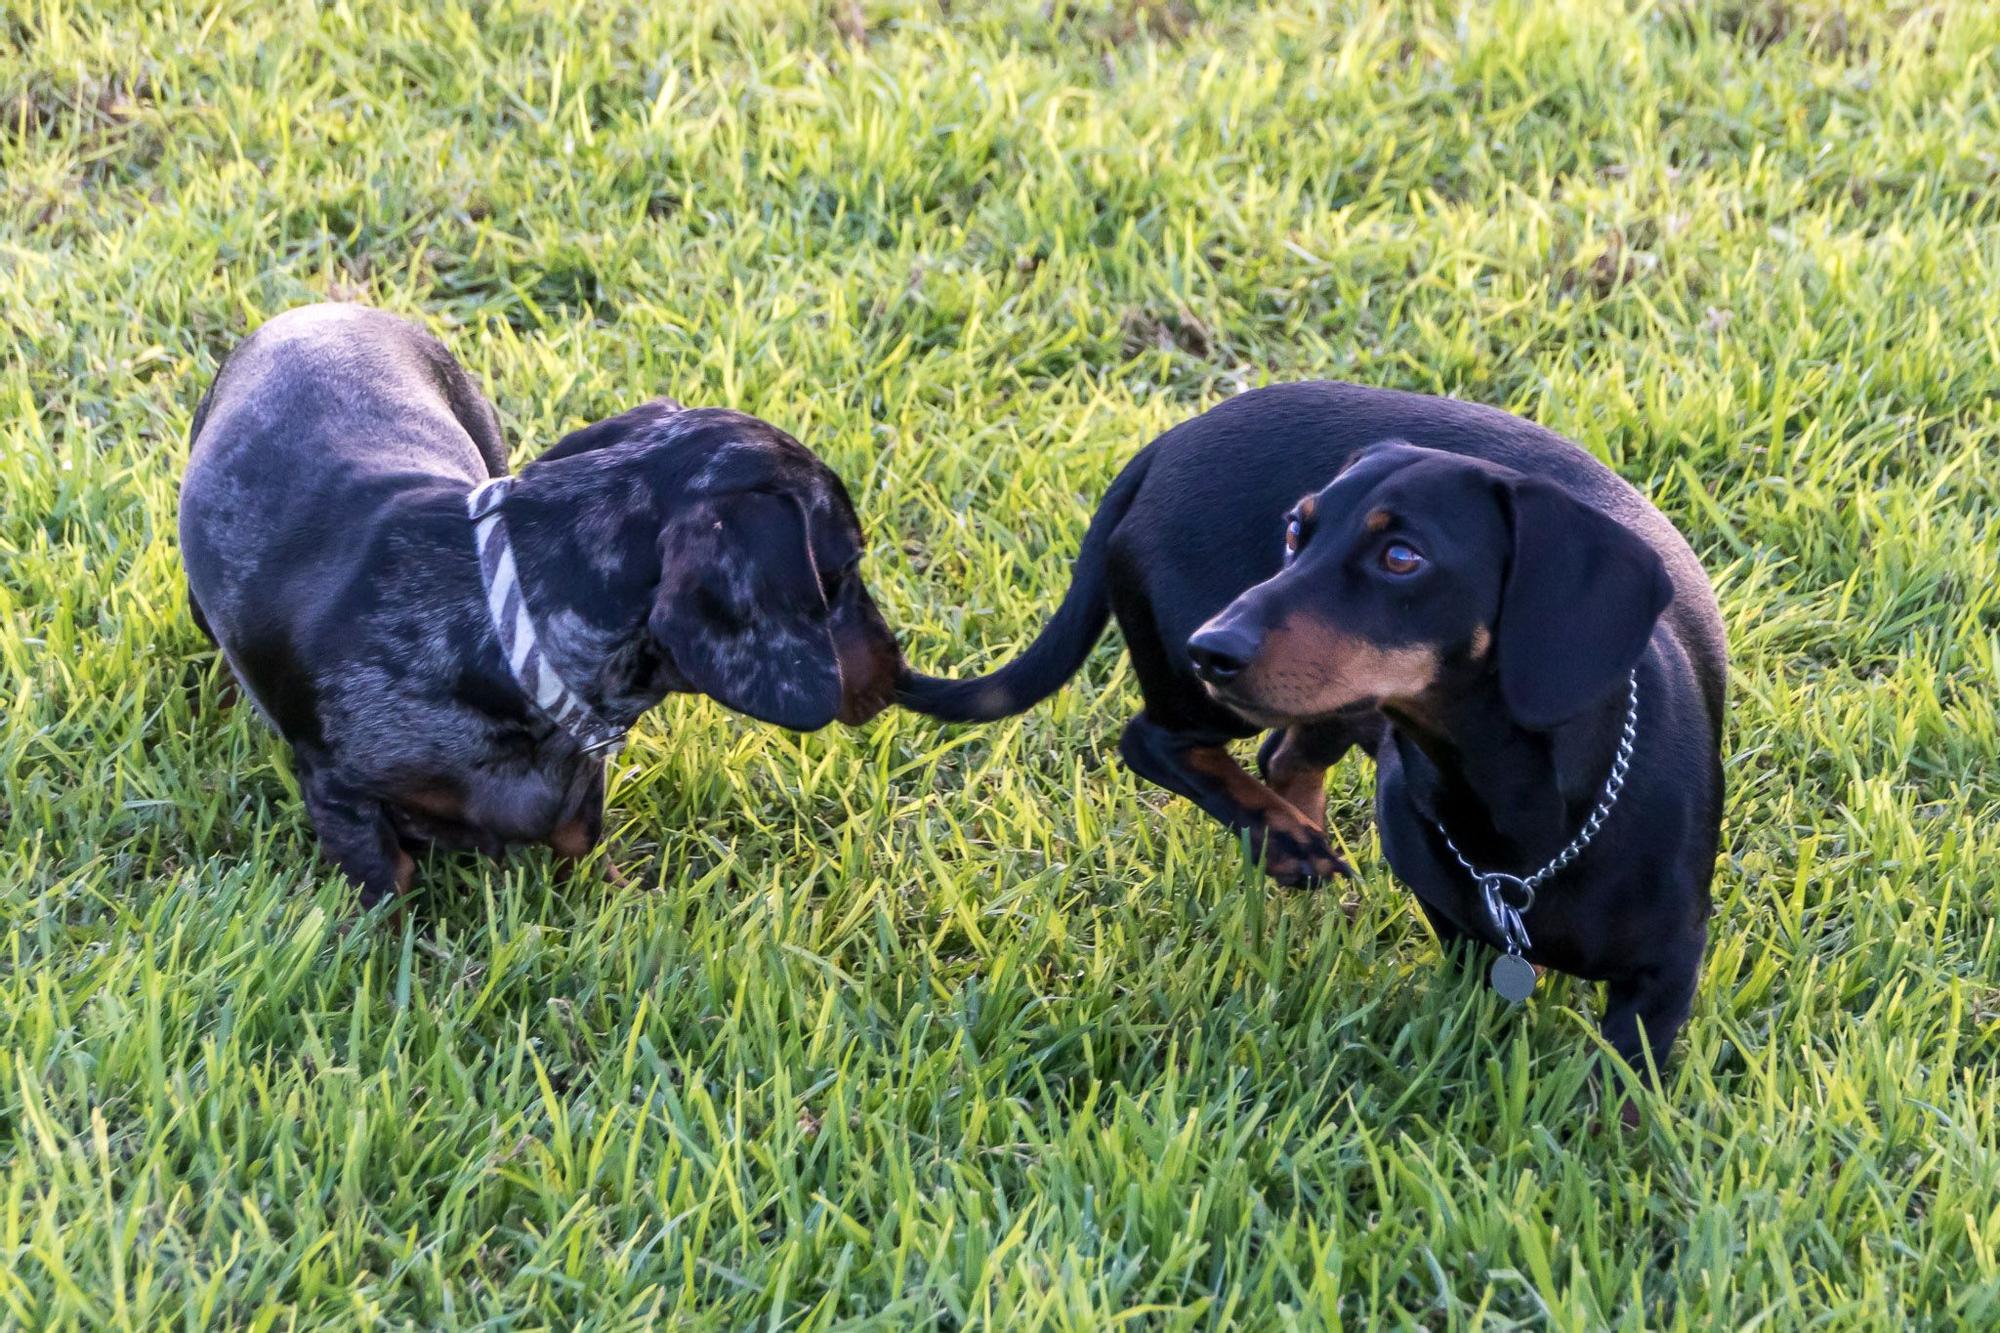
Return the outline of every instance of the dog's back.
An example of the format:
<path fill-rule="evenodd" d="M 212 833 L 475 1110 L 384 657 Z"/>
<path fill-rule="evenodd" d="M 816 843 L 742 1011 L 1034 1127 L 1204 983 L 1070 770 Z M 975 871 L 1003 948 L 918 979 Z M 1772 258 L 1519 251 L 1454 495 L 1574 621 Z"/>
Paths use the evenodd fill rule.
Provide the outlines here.
<path fill-rule="evenodd" d="M 1276 385 L 1242 394 L 1166 432 L 1144 450 L 1145 476 L 1120 527 L 1146 546 L 1139 564 L 1184 564 L 1183 584 L 1215 581 L 1203 572 L 1278 565 L 1277 535 L 1283 531 L 1282 515 L 1302 495 L 1326 483 L 1356 451 L 1389 438 L 1477 458 L 1555 482 L 1572 495 L 1604 511 L 1645 539 L 1663 557 L 1675 597 L 1663 618 L 1690 653 L 1715 727 L 1721 726 L 1725 695 L 1726 639 L 1716 597 L 1695 553 L 1672 523 L 1632 485 L 1580 447 L 1552 431 L 1496 407 L 1327 380 Z M 1243 589 L 1217 586 L 1211 597 L 1160 610 L 1178 619 L 1161 632 L 1176 643 Z"/>
<path fill-rule="evenodd" d="M 1726 639 L 1719 606 L 1697 557 L 1679 532 L 1639 491 L 1574 443 L 1543 427 L 1496 408 L 1444 398 L 1332 381 L 1303 381 L 1248 391 L 1170 429 L 1143 448 L 1113 480 L 1080 545 L 1069 590 L 1036 640 L 1015 659 L 983 677 L 952 679 L 905 670 L 897 694 L 904 707 L 948 720 L 983 721 L 1020 713 L 1057 690 L 1080 666 L 1115 609 L 1132 650 L 1197 689 L 1182 646 L 1194 631 L 1250 586 L 1278 572 L 1285 513 L 1302 497 L 1328 483 L 1360 450 L 1392 439 L 1476 458 L 1549 480 L 1627 526 L 1660 554 L 1675 590 L 1663 621 L 1690 658 L 1713 739 L 1721 736 L 1726 698 Z"/>
<path fill-rule="evenodd" d="M 281 465 L 303 481 L 324 467 L 368 466 L 372 463 L 461 474 L 473 482 L 505 471 L 504 447 L 493 411 L 435 337 L 381 310 L 352 305 L 320 304 L 283 312 L 259 328 L 231 352 L 196 412 L 191 429 L 189 477 L 217 468 Z"/>
<path fill-rule="evenodd" d="M 328 304 L 288 311 L 263 325 L 230 355 L 195 414 L 181 495 L 180 536 L 194 617 L 220 646 L 264 712 L 289 736 L 312 710 L 278 696 L 262 657 L 294 651 L 290 611 L 340 585 L 337 570 L 356 559 L 397 493 L 435 489 L 437 481 L 458 490 L 506 470 L 497 416 L 438 340 L 395 316 L 364 307 Z"/>

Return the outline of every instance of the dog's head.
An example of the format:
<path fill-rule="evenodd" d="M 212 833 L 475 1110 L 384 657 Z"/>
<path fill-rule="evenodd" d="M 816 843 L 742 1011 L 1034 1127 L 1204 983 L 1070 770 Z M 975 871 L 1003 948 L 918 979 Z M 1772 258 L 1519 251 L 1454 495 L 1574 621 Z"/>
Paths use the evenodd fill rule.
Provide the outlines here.
<path fill-rule="evenodd" d="M 1186 647 L 1197 673 L 1215 698 L 1252 720 L 1271 726 L 1315 720 L 1358 706 L 1421 711 L 1425 700 L 1492 671 L 1509 714 L 1522 726 L 1543 731 L 1579 714 L 1621 682 L 1637 661 L 1672 593 L 1664 565 L 1652 548 L 1628 528 L 1548 482 L 1461 456 L 1390 441 L 1362 451 L 1331 484 L 1299 501 L 1286 520 L 1284 568 L 1248 590 L 1194 633 Z"/>
<path fill-rule="evenodd" d="M 734 412 L 685 412 L 725 431 L 683 497 L 669 508 L 657 538 L 660 575 L 647 625 L 651 636 L 686 685 L 752 717 L 799 730 L 814 730 L 834 720 L 858 726 L 890 703 L 902 662 L 898 647 L 859 573 L 864 538 L 852 504 L 840 479 L 804 446 L 770 424 Z"/>

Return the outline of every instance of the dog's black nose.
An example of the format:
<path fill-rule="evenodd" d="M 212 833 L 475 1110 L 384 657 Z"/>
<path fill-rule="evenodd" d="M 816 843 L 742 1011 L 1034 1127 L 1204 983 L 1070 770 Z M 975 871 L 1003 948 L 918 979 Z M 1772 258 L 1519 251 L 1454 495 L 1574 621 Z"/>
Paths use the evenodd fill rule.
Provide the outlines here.
<path fill-rule="evenodd" d="M 1220 683 L 1235 677 L 1249 664 L 1258 646 L 1256 638 L 1239 628 L 1231 626 L 1207 626 L 1196 632 L 1188 642 L 1187 648 L 1198 675 L 1209 682 Z"/>

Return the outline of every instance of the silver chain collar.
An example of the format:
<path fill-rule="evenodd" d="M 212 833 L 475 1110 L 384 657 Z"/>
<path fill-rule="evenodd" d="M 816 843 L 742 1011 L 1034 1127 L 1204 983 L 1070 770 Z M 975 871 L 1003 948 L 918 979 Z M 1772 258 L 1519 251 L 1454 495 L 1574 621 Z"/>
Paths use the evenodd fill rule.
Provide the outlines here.
<path fill-rule="evenodd" d="M 1577 835 L 1548 863 L 1527 877 L 1478 869 L 1466 858 L 1440 820 L 1432 820 L 1448 850 L 1479 887 L 1487 916 L 1504 943 L 1505 956 L 1494 964 L 1490 978 L 1495 989 L 1512 1002 L 1522 1000 L 1532 991 L 1537 974 L 1522 956 L 1532 945 L 1523 917 L 1533 906 L 1540 887 L 1573 862 L 1591 843 L 1617 803 L 1625 782 L 1635 745 L 1639 706 L 1638 672 L 1635 667 L 1628 679 L 1628 706 L 1616 751 L 1597 803 Z M 1520 901 L 1509 901 L 1510 893 Z"/>

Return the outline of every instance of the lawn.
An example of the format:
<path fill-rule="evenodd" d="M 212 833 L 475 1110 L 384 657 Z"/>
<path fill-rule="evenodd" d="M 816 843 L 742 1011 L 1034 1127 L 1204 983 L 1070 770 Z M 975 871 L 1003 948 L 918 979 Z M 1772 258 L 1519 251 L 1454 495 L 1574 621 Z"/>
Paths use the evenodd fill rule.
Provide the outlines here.
<path fill-rule="evenodd" d="M 19 0 L 0 16 L 0 1253 L 0 1325 L 67 1326 L 1299 1327 L 1993 1325 L 2000 1320 L 2000 398 L 2000 8 L 1985 4 L 1232 4 L 1214 0 L 563 3 Z M 497 864 L 433 858 L 403 925 L 350 930 L 353 896 L 317 854 L 284 754 L 247 708 L 224 708 L 224 670 L 188 618 L 175 547 L 175 496 L 191 410 L 229 346 L 273 313 L 326 297 L 371 301 L 426 322 L 489 387 L 521 461 L 572 427 L 659 393 L 752 411 L 792 430 L 845 476 L 874 541 L 864 571 L 918 665 L 973 670 L 1024 644 L 1059 594 L 1090 507 L 1122 461 L 1164 427 L 1260 382 L 1325 375 L 1500 403 L 1576 438 L 1655 498 L 1704 555 L 1732 629 L 1729 792 L 1709 968 L 1675 1069 L 1632 1132 L 1589 1086 L 1595 990 L 1558 980 L 1521 1011 L 1456 976 L 1374 849 L 1365 766 L 1336 770 L 1333 810 L 1359 878 L 1316 895 L 1271 890 L 1216 825 L 1124 771 L 1113 747 L 1138 695 L 1114 633 L 1067 692 L 1013 722 L 953 729 L 905 714 L 800 738 L 679 698 L 645 720 L 612 772 L 609 829 L 631 885 L 561 880 L 540 851 Z"/>

